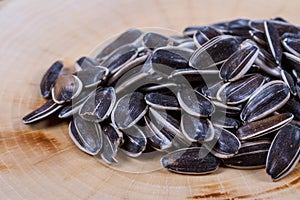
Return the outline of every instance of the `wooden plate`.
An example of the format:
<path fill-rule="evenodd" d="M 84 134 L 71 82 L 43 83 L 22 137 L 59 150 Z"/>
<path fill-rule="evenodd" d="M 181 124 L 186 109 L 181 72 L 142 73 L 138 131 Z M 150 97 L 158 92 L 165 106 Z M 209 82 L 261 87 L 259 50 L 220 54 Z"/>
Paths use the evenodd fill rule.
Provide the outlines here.
<path fill-rule="evenodd" d="M 162 169 L 147 173 L 125 173 L 110 168 L 78 150 L 67 135 L 67 122 L 62 122 L 55 120 L 45 121 L 29 126 L 23 125 L 21 118 L 27 113 L 41 105 L 43 101 L 39 94 L 38 85 L 43 74 L 52 62 L 58 59 L 62 59 L 72 62 L 83 55 L 88 55 L 97 45 L 113 35 L 132 27 L 163 27 L 178 31 L 189 25 L 204 25 L 209 23 L 243 17 L 252 18 L 268 18 L 280 16 L 296 24 L 300 25 L 300 3 L 296 0 L 282 1 L 278 0 L 254 1 L 222 0 L 199 1 L 161 0 L 146 1 L 130 0 L 114 1 L 96 0 L 82 1 L 78 0 L 70 1 L 53 0 L 49 1 L 30 0 L 24 1 L 1 1 L 0 2 L 0 58 L 1 62 L 0 107 L 0 199 L 157 199 L 188 199 L 213 198 L 220 199 L 237 198 L 296 199 L 300 194 L 300 165 L 285 179 L 275 183 L 270 180 L 263 169 L 257 170 L 237 170 L 221 168 L 217 173 L 206 176 L 189 176 L 170 173 Z"/>

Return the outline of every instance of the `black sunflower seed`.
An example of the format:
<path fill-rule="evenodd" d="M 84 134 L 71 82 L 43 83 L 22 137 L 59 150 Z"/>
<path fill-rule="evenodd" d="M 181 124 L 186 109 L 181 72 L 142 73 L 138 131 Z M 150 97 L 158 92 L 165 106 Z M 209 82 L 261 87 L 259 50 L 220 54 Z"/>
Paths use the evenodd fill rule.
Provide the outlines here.
<path fill-rule="evenodd" d="M 63 67 L 63 63 L 60 61 L 56 61 L 55 63 L 51 65 L 51 66 L 44 75 L 41 81 L 40 86 L 40 91 L 41 95 L 45 98 L 47 98 L 49 97 L 51 93 L 51 89 L 54 84 L 56 80 L 60 74 Z"/>
<path fill-rule="evenodd" d="M 203 147 L 192 147 L 194 148 L 189 148 L 181 149 L 174 151 L 162 157 L 161 162 L 163 167 L 173 172 L 185 174 L 204 174 L 211 173 L 217 170 L 219 166 L 220 162 L 217 158 L 210 154 L 208 150 Z"/>

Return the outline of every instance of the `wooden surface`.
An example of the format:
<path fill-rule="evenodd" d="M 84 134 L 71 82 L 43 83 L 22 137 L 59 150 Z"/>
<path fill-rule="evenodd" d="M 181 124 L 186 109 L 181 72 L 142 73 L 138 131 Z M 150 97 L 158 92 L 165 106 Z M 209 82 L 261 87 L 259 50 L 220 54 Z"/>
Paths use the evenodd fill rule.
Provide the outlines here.
<path fill-rule="evenodd" d="M 258 18 L 268 18 L 281 16 L 296 24 L 300 25 L 300 4 L 298 0 L 281 1 L 277 0 L 263 1 L 259 0 L 249 1 L 231 0 L 225 1 L 219 0 L 195 1 L 166 0 L 162 1 L 154 0 L 137 1 L 131 0 L 114 1 L 100 0 L 63 0 L 53 0 L 49 1 L 33 0 L 20 1 L 14 0 L 1 0 L 0 5 L 0 72 L 1 76 L 0 97 L 0 199 L 138 199 L 197 199 L 205 198 L 212 199 L 243 198 L 260 199 L 299 199 L 300 191 L 300 166 L 298 165 L 292 174 L 281 181 L 275 183 L 270 180 L 263 170 L 244 170 L 220 169 L 217 173 L 206 176 L 187 176 L 170 173 L 162 169 L 147 173 L 125 173 L 110 168 L 100 163 L 95 159 L 79 151 L 68 137 L 67 122 L 46 121 L 29 126 L 23 125 L 21 119 L 25 114 L 41 105 L 43 101 L 39 94 L 38 85 L 44 72 L 52 62 L 58 59 L 73 61 L 83 55 L 87 55 L 100 43 L 111 36 L 132 27 L 164 27 L 179 31 L 189 25 L 204 25 L 209 23 L 241 17 Z"/>

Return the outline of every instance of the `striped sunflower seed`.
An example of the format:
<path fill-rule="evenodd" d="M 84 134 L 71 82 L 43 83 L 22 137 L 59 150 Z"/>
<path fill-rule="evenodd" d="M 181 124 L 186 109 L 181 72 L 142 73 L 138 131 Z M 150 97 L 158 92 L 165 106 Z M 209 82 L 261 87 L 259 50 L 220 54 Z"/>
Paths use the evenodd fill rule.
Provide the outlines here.
<path fill-rule="evenodd" d="M 217 170 L 219 167 L 220 162 L 219 159 L 210 154 L 208 150 L 203 147 L 192 147 L 194 148 L 189 148 L 181 149 L 171 152 L 163 157 L 162 156 L 161 162 L 163 167 L 173 172 L 184 174 L 206 174 L 211 173 Z"/>
<path fill-rule="evenodd" d="M 298 163 L 300 158 L 300 131 L 299 127 L 289 124 L 282 128 L 277 134 L 274 139 L 272 143 L 267 157 L 266 166 L 266 171 L 271 177 L 273 181 L 277 181 L 288 175 Z"/>
<path fill-rule="evenodd" d="M 254 93 L 252 95 L 243 109 L 241 113 L 240 117 L 242 121 L 251 122 L 262 118 L 265 117 L 274 112 L 283 106 L 288 100 L 290 96 L 289 88 L 288 87 L 284 82 L 276 80 L 277 81 L 272 81 L 267 83 L 260 88 Z"/>

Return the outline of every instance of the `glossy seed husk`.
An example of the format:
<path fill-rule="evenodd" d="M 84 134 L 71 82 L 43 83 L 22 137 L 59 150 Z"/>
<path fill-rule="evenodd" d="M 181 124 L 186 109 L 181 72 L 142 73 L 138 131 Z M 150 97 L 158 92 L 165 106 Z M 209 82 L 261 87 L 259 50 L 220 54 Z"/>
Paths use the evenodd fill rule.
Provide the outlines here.
<path fill-rule="evenodd" d="M 123 141 L 123 133 L 114 127 L 112 124 L 105 123 L 102 125 L 103 141 L 103 146 L 101 152 L 101 157 L 105 162 L 109 164 L 116 163 L 118 162 L 116 158 L 119 147 L 120 146 L 122 145 Z"/>
<path fill-rule="evenodd" d="M 177 94 L 177 97 L 180 105 L 183 110 L 189 114 L 198 117 L 207 117 L 211 115 L 214 111 L 215 110 L 214 106 L 210 100 L 202 94 L 195 90 L 180 88 Z"/>
<path fill-rule="evenodd" d="M 240 140 L 244 140 L 251 139 L 263 136 L 274 131 L 279 129 L 283 126 L 290 122 L 294 117 L 294 115 L 290 113 L 281 113 L 283 114 L 279 114 L 269 117 L 259 120 L 248 123 L 238 128 L 236 135 Z"/>
<path fill-rule="evenodd" d="M 146 114 L 148 107 L 144 99 L 144 95 L 142 93 L 138 92 L 133 92 L 133 93 L 126 95 L 120 99 L 119 99 L 114 108 L 111 115 L 111 120 L 114 125 L 118 128 L 123 129 L 129 128 L 135 124 Z"/>
<path fill-rule="evenodd" d="M 77 115 L 75 116 L 74 117 L 74 125 L 79 137 L 81 141 L 84 145 L 84 148 L 86 148 L 86 151 L 90 152 L 91 155 L 96 155 L 101 149 L 103 144 L 102 137 L 102 133 L 100 124 L 96 123 L 93 123 L 85 120 L 78 115 Z"/>
<path fill-rule="evenodd" d="M 201 47 L 197 49 L 191 57 L 189 61 L 189 65 L 194 68 L 197 69 L 203 69 L 215 66 L 223 62 L 237 50 L 239 45 L 239 41 L 234 38 L 234 37 L 223 35 L 215 37 L 207 42 Z"/>
<path fill-rule="evenodd" d="M 51 99 L 44 104 L 40 107 L 23 117 L 23 123 L 28 124 L 32 123 L 45 118 L 47 117 L 58 110 L 63 106 L 56 103 Z"/>
<path fill-rule="evenodd" d="M 280 36 L 278 31 L 275 26 L 271 23 L 267 21 L 264 21 L 264 27 L 269 49 L 275 60 L 277 64 L 281 64 L 282 53 L 282 49 L 280 41 Z"/>
<path fill-rule="evenodd" d="M 162 156 L 161 162 L 164 168 L 165 168 L 173 172 L 184 174 L 206 174 L 211 173 L 217 170 L 219 167 L 220 162 L 219 159 L 210 154 L 208 150 L 203 147 L 196 147 L 192 148 L 189 148 L 181 149 L 171 152 L 163 157 Z"/>
<path fill-rule="evenodd" d="M 51 89 L 54 84 L 56 80 L 60 74 L 63 67 L 63 63 L 60 61 L 56 61 L 56 62 L 52 64 L 50 68 L 47 70 L 42 79 L 40 83 L 40 92 L 42 96 L 42 97 L 47 98 L 51 95 Z"/>
<path fill-rule="evenodd" d="M 282 107 L 288 100 L 290 96 L 289 88 L 288 87 L 284 82 L 276 80 L 277 81 L 272 81 L 267 83 L 264 85 L 252 95 L 247 103 L 243 109 L 240 116 L 242 121 L 251 122 L 260 119 L 272 113 Z"/>
<path fill-rule="evenodd" d="M 84 56 L 80 58 L 76 61 L 75 66 L 76 69 L 78 70 L 76 71 L 87 70 L 94 68 L 101 65 L 100 64 L 100 63 L 92 58 Z"/>
<path fill-rule="evenodd" d="M 271 143 L 269 140 L 258 140 L 256 141 L 243 143 L 237 154 L 230 158 L 224 159 L 223 158 L 223 163 L 224 165 L 232 168 L 243 169 L 254 169 L 261 168 L 265 167 L 267 156 Z"/>
<path fill-rule="evenodd" d="M 211 153 L 215 156 L 219 158 L 228 158 L 233 156 L 237 153 L 241 146 L 241 144 L 238 138 L 231 132 L 225 129 L 217 127 L 214 127 L 215 133 L 213 140 L 209 142 L 204 144 L 208 149 L 211 149 Z"/>
<path fill-rule="evenodd" d="M 136 126 L 132 126 L 134 127 L 127 128 L 126 130 L 122 130 L 123 134 L 124 143 L 122 144 L 121 148 L 128 156 L 133 157 L 139 157 L 146 148 L 147 142 L 147 140 L 143 132 Z"/>
<path fill-rule="evenodd" d="M 228 104 L 238 104 L 247 101 L 253 93 L 265 83 L 266 79 L 265 77 L 259 74 L 252 74 L 250 75 L 244 76 L 244 77 L 234 82 L 230 82 L 225 84 L 221 86 L 216 95 L 217 99 L 222 102 L 226 102 Z"/>
<path fill-rule="evenodd" d="M 101 61 L 105 57 L 112 53 L 115 50 L 123 46 L 136 42 L 141 35 L 143 34 L 142 31 L 141 31 L 137 29 L 129 29 L 117 37 L 117 38 L 102 49 L 98 53 L 96 57 L 96 59 Z"/>
<path fill-rule="evenodd" d="M 142 41 L 144 46 L 150 49 L 155 49 L 161 47 L 169 46 L 173 46 L 174 42 L 175 41 L 168 37 L 157 33 L 151 32 L 144 34 Z"/>
<path fill-rule="evenodd" d="M 229 57 L 227 61 L 223 64 L 220 70 L 220 77 L 225 80 L 228 81 L 233 81 L 237 80 L 247 73 L 247 72 L 250 68 L 254 62 L 258 55 L 259 51 L 259 49 L 255 46 L 248 46 L 246 47 L 241 49 L 237 51 Z"/>
<path fill-rule="evenodd" d="M 109 117 L 110 113 L 111 113 L 116 101 L 116 96 L 114 88 L 110 87 L 106 88 L 98 87 L 85 101 L 79 111 L 80 116 L 88 121 L 99 122 L 103 121 Z"/>
<path fill-rule="evenodd" d="M 87 69 L 82 70 L 76 73 L 76 75 L 81 81 L 83 85 L 83 86 L 87 88 L 96 86 L 99 84 L 100 84 L 105 81 L 109 72 L 109 69 L 104 67 L 98 66 L 94 67 L 91 67 Z"/>
<path fill-rule="evenodd" d="M 300 128 L 294 125 L 289 124 L 282 128 L 277 134 L 274 139 L 272 143 L 267 157 L 266 166 L 266 171 L 271 177 L 273 181 L 277 181 L 288 175 L 298 163 L 300 158 Z"/>
<path fill-rule="evenodd" d="M 77 77 L 73 75 L 62 75 L 57 78 L 57 79 L 54 86 L 53 86 L 51 91 L 53 100 L 58 104 L 62 104 L 70 101 L 79 95 L 82 89 L 83 85 L 80 79 Z"/>
<path fill-rule="evenodd" d="M 192 116 L 187 114 L 183 114 L 181 118 L 181 130 L 182 132 L 189 141 L 194 142 L 204 142 L 211 141 L 213 138 L 215 133 L 213 125 L 210 120 L 204 118 L 200 118 Z"/>
<path fill-rule="evenodd" d="M 84 101 L 85 101 L 90 97 L 88 96 L 93 95 L 94 89 L 95 88 L 84 88 L 77 97 L 72 100 L 72 102 L 71 102 L 66 105 L 64 105 L 60 112 L 58 116 L 60 118 L 65 118 L 72 117 L 73 115 L 78 113 L 80 109 L 83 105 Z"/>
<path fill-rule="evenodd" d="M 152 107 L 157 109 L 174 110 L 180 110 L 180 106 L 176 97 L 177 96 L 164 94 L 158 93 L 147 93 L 149 94 L 145 95 L 145 100 L 148 105 Z"/>
<path fill-rule="evenodd" d="M 181 52 L 172 52 L 170 49 L 162 48 L 153 52 L 151 59 L 152 69 L 157 73 L 165 77 L 168 77 L 172 72 L 173 71 L 177 69 L 184 69 L 188 67 L 188 58 L 186 58 L 184 57 L 186 56 L 178 54 Z"/>

